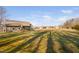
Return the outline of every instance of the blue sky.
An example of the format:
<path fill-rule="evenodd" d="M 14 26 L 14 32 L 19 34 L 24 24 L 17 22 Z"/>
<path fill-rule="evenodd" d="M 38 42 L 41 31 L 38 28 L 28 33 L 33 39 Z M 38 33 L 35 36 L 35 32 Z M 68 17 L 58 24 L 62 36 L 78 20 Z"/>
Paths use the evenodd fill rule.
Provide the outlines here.
<path fill-rule="evenodd" d="M 9 18 L 13 20 L 27 21 L 31 22 L 34 26 L 43 26 L 41 25 L 46 26 L 59 25 L 63 24 L 65 21 L 71 18 L 75 17 L 79 17 L 79 7 L 77 6 L 7 6 L 5 7 L 7 11 L 6 15 L 7 13 L 8 18 Z"/>

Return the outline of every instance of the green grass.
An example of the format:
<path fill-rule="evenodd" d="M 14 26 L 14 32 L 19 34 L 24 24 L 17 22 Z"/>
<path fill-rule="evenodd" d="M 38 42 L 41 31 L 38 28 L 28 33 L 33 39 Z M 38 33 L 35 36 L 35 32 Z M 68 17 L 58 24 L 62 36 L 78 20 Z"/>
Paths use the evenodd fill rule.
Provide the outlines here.
<path fill-rule="evenodd" d="M 78 35 L 79 31 L 74 31 L 66 30 L 68 31 L 64 30 L 54 30 L 52 31 L 29 31 L 25 32 L 21 33 L 23 32 L 17 33 L 11 33 L 13 32 L 9 33 L 2 33 L 1 31 L 0 36 L 0 52 L 3 53 L 78 53 L 79 51 L 79 33 Z"/>

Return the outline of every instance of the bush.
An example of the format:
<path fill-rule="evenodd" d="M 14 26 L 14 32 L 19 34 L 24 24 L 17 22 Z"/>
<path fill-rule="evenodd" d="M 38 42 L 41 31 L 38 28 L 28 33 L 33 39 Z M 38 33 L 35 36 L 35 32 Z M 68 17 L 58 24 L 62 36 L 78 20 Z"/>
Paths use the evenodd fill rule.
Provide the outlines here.
<path fill-rule="evenodd" d="M 72 28 L 78 30 L 79 30 L 79 25 L 76 25 Z"/>

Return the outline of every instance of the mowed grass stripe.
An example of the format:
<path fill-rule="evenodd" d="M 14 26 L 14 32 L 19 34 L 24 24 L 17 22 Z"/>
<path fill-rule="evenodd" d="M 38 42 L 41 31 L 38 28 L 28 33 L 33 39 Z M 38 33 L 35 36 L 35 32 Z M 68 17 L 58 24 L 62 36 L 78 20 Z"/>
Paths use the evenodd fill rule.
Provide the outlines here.
<path fill-rule="evenodd" d="M 78 48 L 66 37 L 63 37 L 64 34 L 61 32 L 58 33 L 60 38 L 61 43 L 62 43 L 66 46 L 63 46 L 67 49 L 69 53 L 74 52 L 79 52 Z M 61 34 L 60 35 L 60 33 L 61 33 Z"/>
<path fill-rule="evenodd" d="M 47 44 L 47 48 L 46 52 L 49 53 L 54 53 L 55 51 L 53 49 L 53 42 L 51 32 L 49 32 L 48 37 Z"/>
<path fill-rule="evenodd" d="M 19 38 L 22 38 L 20 37 L 26 35 L 28 36 L 30 34 L 27 35 L 27 33 L 21 33 L 23 34 L 19 34 L 19 35 L 8 38 L 7 39 L 5 38 L 7 40 L 0 40 L 0 46 L 1 46 L 10 42 Z"/>
<path fill-rule="evenodd" d="M 0 35 L 0 41 L 2 40 L 6 40 L 9 36 L 9 38 L 12 37 L 17 36 L 23 34 L 21 33 L 10 33 L 8 34 L 4 34 Z"/>
<path fill-rule="evenodd" d="M 18 33 L 17 37 L 16 35 L 11 37 L 8 37 L 6 40 L 6 36 L 4 40 L 0 40 L 0 52 L 3 53 L 78 53 L 79 51 L 79 36 L 77 32 L 67 31 L 63 30 L 65 31 L 59 30 L 52 30 L 54 31 L 49 31 L 43 32 L 45 31 L 39 32 L 41 31 L 37 32 L 32 31 L 34 32 L 20 33 Z"/>
<path fill-rule="evenodd" d="M 79 31 L 78 30 L 72 31 L 68 30 L 70 31 L 65 31 L 67 32 L 74 33 L 79 35 Z M 73 29 L 72 28 L 72 30 L 73 30 Z"/>
<path fill-rule="evenodd" d="M 10 44 L 6 46 L 1 47 L 0 49 L 0 53 L 6 53 L 12 50 L 16 47 L 23 43 L 25 40 L 20 40 L 20 41 Z"/>
<path fill-rule="evenodd" d="M 2 39 L 1 41 L 0 39 L 0 44 L 1 44 L 8 41 L 13 38 L 17 37 L 21 35 L 22 35 L 24 34 L 20 34 L 15 36 L 14 36 Z"/>
<path fill-rule="evenodd" d="M 73 52 L 67 48 L 67 44 L 60 36 L 56 31 L 56 36 L 58 37 L 58 41 L 61 45 L 64 51 L 64 53 L 66 53 Z"/>
<path fill-rule="evenodd" d="M 70 32 L 68 31 L 61 31 L 63 32 L 70 36 L 75 36 L 73 37 L 79 38 L 79 34 Z"/>
<path fill-rule="evenodd" d="M 43 34 L 37 38 L 35 38 L 37 39 L 33 41 L 26 46 L 24 47 L 19 51 L 17 52 L 24 53 L 24 52 L 31 53 L 37 53 L 37 52 L 40 47 L 40 43 L 42 42 L 43 38 L 47 33 Z"/>
<path fill-rule="evenodd" d="M 12 53 L 19 51 L 19 49 L 20 51 L 22 47 L 27 45 L 33 41 L 37 39 L 35 38 L 37 38 L 43 34 L 47 32 L 43 32 L 39 33 L 39 34 L 32 37 L 33 38 L 28 39 L 28 42 L 26 39 L 25 42 L 24 42 L 18 46 L 16 47 L 11 51 L 8 51 Z"/>
<path fill-rule="evenodd" d="M 37 38 L 35 38 L 37 39 L 33 41 L 27 45 L 23 46 L 19 51 L 16 52 L 19 53 L 23 53 L 28 52 L 26 53 L 30 52 L 28 53 L 34 53 L 35 48 L 36 48 L 39 43 L 37 42 L 41 41 L 41 37 L 43 34 Z M 33 35 L 38 35 L 38 33 L 37 33 Z"/>
<path fill-rule="evenodd" d="M 8 43 L 10 44 L 3 45 L 5 46 L 0 47 L 0 51 L 1 50 L 5 51 L 3 52 L 7 52 L 11 51 L 18 46 L 22 44 L 27 40 L 29 40 L 25 38 L 29 38 L 33 36 L 25 37 L 27 36 L 24 36 L 19 38 L 17 39 L 19 40 L 15 39 L 16 41 Z M 23 42 L 19 44 L 18 42 L 22 42 L 21 41 Z M 16 44 L 17 44 L 17 45 L 16 46 Z M 4 48 L 5 49 L 3 49 L 3 48 Z"/>
<path fill-rule="evenodd" d="M 52 44 L 54 52 L 59 53 L 64 53 L 64 51 L 59 41 L 58 42 L 59 36 L 58 38 L 55 32 L 55 31 L 50 32 L 52 33 L 52 34 L 53 46 Z"/>
<path fill-rule="evenodd" d="M 40 42 L 37 46 L 38 46 L 36 52 L 37 53 L 46 53 L 47 45 L 48 36 L 46 35 L 50 34 L 48 32 L 46 33 L 41 37 L 41 41 Z"/>
<path fill-rule="evenodd" d="M 75 43 L 73 44 L 79 48 L 79 38 L 74 37 L 76 36 L 71 36 L 69 33 L 63 32 L 63 36 L 64 38 L 68 38 L 70 42 L 71 41 L 73 43 Z"/>
<path fill-rule="evenodd" d="M 18 35 L 12 37 L 4 38 L 4 40 L 0 40 L 0 46 L 3 44 L 7 43 L 11 41 L 16 40 L 16 38 L 19 38 L 21 36 L 25 36 L 23 35 L 29 36 L 30 35 L 34 35 L 34 32 L 24 32 L 26 33 L 21 33 Z"/>
<path fill-rule="evenodd" d="M 55 31 L 55 35 L 58 39 L 57 40 L 60 44 L 63 50 L 63 53 L 67 53 L 71 51 L 67 49 L 65 45 L 65 44 L 60 37 L 60 34 L 59 36 L 58 32 Z"/>
<path fill-rule="evenodd" d="M 22 35 L 18 36 L 10 38 L 10 39 L 4 42 L 0 43 L 0 47 L 5 46 L 10 44 L 21 40 L 25 38 L 27 38 L 33 35 L 22 34 L 24 35 Z"/>
<path fill-rule="evenodd" d="M 21 33 L 14 32 L 16 33 L 12 32 L 13 34 L 12 35 L 10 33 L 9 36 L 11 35 L 12 36 L 10 37 L 6 36 L 8 35 L 5 35 L 6 37 L 0 39 L 0 43 L 5 41 L 8 40 L 10 39 L 8 38 L 13 38 L 13 37 L 25 34 L 32 34 L 32 31 L 28 32 L 29 31 L 25 32 L 19 32 Z M 34 32 L 33 31 L 33 33 L 34 33 Z"/>
<path fill-rule="evenodd" d="M 34 54 L 35 50 L 34 52 L 35 49 L 38 45 L 41 40 L 40 38 L 41 38 L 41 36 L 37 38 L 35 38 L 37 39 L 33 41 L 27 45 L 23 47 L 18 51 L 16 52 L 20 53 L 24 53 L 27 52 L 28 53 L 32 53 L 33 52 Z"/>
<path fill-rule="evenodd" d="M 43 34 L 42 36 L 38 38 L 40 39 L 38 42 L 35 46 L 35 47 L 32 52 L 33 53 L 37 53 L 38 49 L 40 46 L 40 44 L 43 38 Z"/>

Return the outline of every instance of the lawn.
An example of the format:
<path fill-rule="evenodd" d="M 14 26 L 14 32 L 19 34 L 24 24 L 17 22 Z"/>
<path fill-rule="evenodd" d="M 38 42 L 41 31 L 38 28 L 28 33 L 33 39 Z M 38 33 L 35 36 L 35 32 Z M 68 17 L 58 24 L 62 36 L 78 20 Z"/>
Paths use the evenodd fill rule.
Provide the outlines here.
<path fill-rule="evenodd" d="M 34 31 L 20 32 L 18 33 L 14 32 L 2 33 L 1 31 L 0 36 L 0 52 L 3 53 L 78 53 L 79 51 L 79 31 L 64 30 L 54 30 L 50 31 Z"/>

